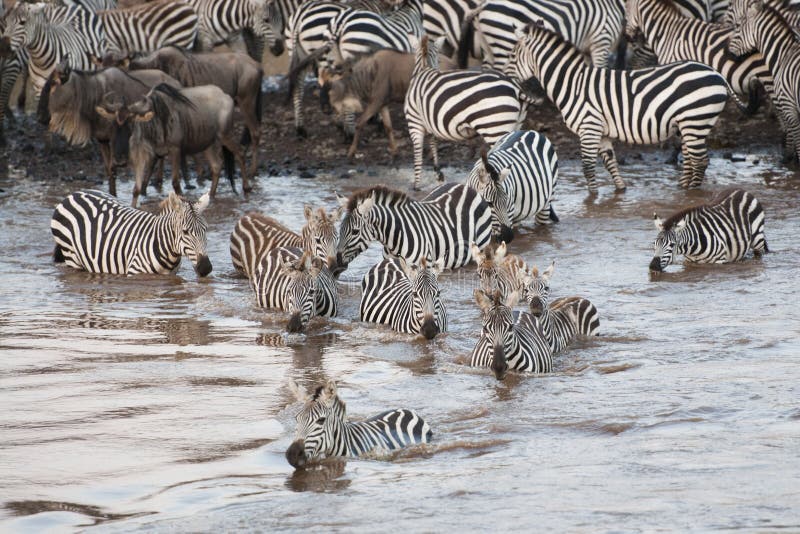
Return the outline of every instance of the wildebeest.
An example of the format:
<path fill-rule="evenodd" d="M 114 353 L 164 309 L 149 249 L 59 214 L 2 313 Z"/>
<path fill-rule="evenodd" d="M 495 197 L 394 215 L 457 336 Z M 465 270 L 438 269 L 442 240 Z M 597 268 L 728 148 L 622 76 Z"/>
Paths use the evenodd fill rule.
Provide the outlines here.
<path fill-rule="evenodd" d="M 112 65 L 131 70 L 158 69 L 167 73 L 176 79 L 185 87 L 192 87 L 204 85 L 216 85 L 232 98 L 241 111 L 246 129 L 244 144 L 252 142 L 253 149 L 249 173 L 254 176 L 257 166 L 257 152 L 260 139 L 260 130 L 263 106 L 261 88 L 263 70 L 259 63 L 246 54 L 236 52 L 226 53 L 207 52 L 203 53 L 190 53 L 178 47 L 170 46 L 143 56 L 133 57 L 116 54 L 107 54 L 103 59 L 103 64 L 107 66 Z"/>
<path fill-rule="evenodd" d="M 144 70 L 129 74 L 117 68 L 111 68 L 95 72 L 90 72 L 70 69 L 66 61 L 62 61 L 53 72 L 43 88 L 37 112 L 40 123 L 49 124 L 50 131 L 63 135 L 70 144 L 82 146 L 94 138 L 99 144 L 111 195 L 116 195 L 115 163 L 110 144 L 118 125 L 97 113 L 96 109 L 106 94 L 112 92 L 128 102 L 133 102 L 143 97 L 153 86 L 163 83 L 179 86 L 178 82 L 166 73 L 156 70 Z"/>
<path fill-rule="evenodd" d="M 130 123 L 132 127 L 129 149 L 136 181 L 133 191 L 132 205 L 137 206 L 139 194 L 146 191 L 146 187 L 155 164 L 160 157 L 169 157 L 172 164 L 172 181 L 174 190 L 180 195 L 180 170 L 182 157 L 202 152 L 210 167 L 212 179 L 210 197 L 214 197 L 223 162 L 233 189 L 234 157 L 241 170 L 243 191 L 250 190 L 242 152 L 233 135 L 233 100 L 218 87 L 211 85 L 178 89 L 166 84 L 159 84 L 138 101 L 120 108 L 115 115 L 108 114 L 107 118 L 114 119 L 120 124 Z M 223 150 L 224 162 L 219 153 L 220 145 Z"/>

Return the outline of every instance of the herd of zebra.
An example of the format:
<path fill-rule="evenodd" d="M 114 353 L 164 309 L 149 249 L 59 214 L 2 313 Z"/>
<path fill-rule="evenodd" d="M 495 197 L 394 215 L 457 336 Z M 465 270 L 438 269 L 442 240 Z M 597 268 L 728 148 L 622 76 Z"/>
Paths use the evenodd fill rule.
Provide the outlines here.
<path fill-rule="evenodd" d="M 560 111 L 568 128 L 579 136 L 584 175 L 591 193 L 597 192 L 595 172 L 598 155 L 619 190 L 625 189 L 611 140 L 650 145 L 680 135 L 684 165 L 680 186 L 700 187 L 708 164 L 706 139 L 731 95 L 742 108 L 756 108 L 761 87 L 772 103 L 786 134 L 787 157 L 800 153 L 800 93 L 797 86 L 800 52 L 793 0 L 602 0 L 407 0 L 389 5 L 367 0 L 347 4 L 316 0 L 297 5 L 290 0 L 197 0 L 186 3 L 158 0 L 137 7 L 18 5 L 5 16 L 3 81 L 13 65 L 39 81 L 51 128 L 86 143 L 91 137 L 100 142 L 110 178 L 116 163 L 128 156 L 135 171 L 134 207 L 158 160 L 169 159 L 177 192 L 186 157 L 203 152 L 212 170 L 212 190 L 193 204 L 171 192 L 155 214 L 120 204 L 115 197 L 95 190 L 72 193 L 57 206 L 51 221 L 56 261 L 91 272 L 120 274 L 173 273 L 186 255 L 201 277 L 211 273 L 204 216 L 223 162 L 232 181 L 233 158 L 238 161 L 246 190 L 248 173 L 240 145 L 230 137 L 234 105 L 245 115 L 246 132 L 254 144 L 249 175 L 255 173 L 261 114 L 261 67 L 233 53 L 225 60 L 236 68 L 222 72 L 217 53 L 187 52 L 188 47 L 204 49 L 244 32 L 246 41 L 267 42 L 275 52 L 286 46 L 292 56 L 289 78 L 297 132 L 303 134 L 301 75 L 313 64 L 329 89 L 332 104 L 356 129 L 378 111 L 391 135 L 386 105 L 401 98 L 414 151 L 414 188 L 419 187 L 426 136 L 438 178 L 443 181 L 435 140 L 464 141 L 478 136 L 488 144 L 463 183 L 443 183 L 422 199 L 378 184 L 340 198 L 337 209 L 305 207 L 305 227 L 299 234 L 261 213 L 248 213 L 237 221 L 229 239 L 233 267 L 247 279 L 258 306 L 288 312 L 287 331 L 302 332 L 312 318 L 339 314 L 338 276 L 374 241 L 383 244 L 384 258 L 363 276 L 359 319 L 430 340 L 447 330 L 447 309 L 437 281 L 441 271 L 477 263 L 480 283 L 474 297 L 483 324 L 469 363 L 490 369 L 499 381 L 510 371 L 550 373 L 554 356 L 578 337 L 598 334 L 600 314 L 588 298 L 572 297 L 549 300 L 554 264 L 541 271 L 507 250 L 517 224 L 533 219 L 540 225 L 559 221 L 552 200 L 559 172 L 556 150 L 544 135 L 521 128 L 529 107 L 547 97 Z M 740 261 L 751 249 L 757 257 L 768 251 L 762 206 L 749 192 L 734 188 L 720 193 L 708 204 L 689 207 L 655 223 L 658 230 L 650 271 L 662 271 L 681 254 L 689 261 L 713 263 Z M 298 416 L 297 437 L 285 454 L 295 468 L 332 454 L 355 456 L 376 448 L 390 450 L 432 439 L 431 427 L 413 410 L 393 410 L 361 423 L 347 422 L 344 404 L 331 381 L 309 395 L 294 384 L 291 390 L 306 404 Z M 81 129 L 64 117 L 65 93 L 96 97 L 97 124 Z M 623 34 L 634 44 L 633 61 L 656 61 L 660 66 L 624 70 L 608 68 L 611 52 Z M 404 65 L 407 76 L 393 79 L 380 70 L 382 60 L 393 68 Z M 464 65 L 470 54 L 483 64 L 477 71 Z M 226 89 L 221 84 L 231 76 L 239 82 Z M 168 17 L 186 7 L 187 16 Z M 155 9 L 174 7 L 150 18 Z"/>

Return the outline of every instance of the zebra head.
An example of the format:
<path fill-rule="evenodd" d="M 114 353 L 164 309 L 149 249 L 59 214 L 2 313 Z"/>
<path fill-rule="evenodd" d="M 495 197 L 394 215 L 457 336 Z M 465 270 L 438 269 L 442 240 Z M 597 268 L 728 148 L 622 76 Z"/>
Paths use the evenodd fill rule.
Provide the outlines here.
<path fill-rule="evenodd" d="M 35 9 L 42 9 L 44 5 L 29 4 L 22 2 L 17 2 L 15 6 L 4 15 L 5 28 L 0 39 L 0 57 L 11 57 L 16 54 L 18 50 L 26 45 L 26 23 L 31 12 Z"/>
<path fill-rule="evenodd" d="M 740 57 L 756 50 L 757 46 L 756 39 L 756 29 L 757 25 L 755 20 L 763 11 L 772 9 L 764 5 L 763 0 L 754 0 L 747 2 L 732 2 L 730 19 L 733 27 L 727 45 L 728 50 L 735 56 Z"/>
<path fill-rule="evenodd" d="M 338 267 L 336 259 L 336 249 L 338 237 L 338 231 L 336 224 L 341 216 L 342 208 L 337 208 L 328 214 L 324 208 L 319 208 L 315 211 L 311 205 L 304 205 L 304 214 L 307 224 L 302 228 L 303 248 L 313 252 L 315 256 L 323 260 L 334 275 L 338 275 L 342 270 Z"/>
<path fill-rule="evenodd" d="M 471 244 L 471 255 L 477 266 L 477 272 L 479 279 L 480 289 L 486 293 L 491 294 L 498 289 L 504 298 L 510 290 L 514 290 L 509 285 L 508 281 L 510 274 L 504 265 L 504 260 L 506 259 L 507 247 L 505 243 L 501 242 L 493 252 L 490 245 L 486 246 L 483 251 L 474 243 Z"/>
<path fill-rule="evenodd" d="M 280 11 L 275 0 L 249 0 L 255 3 L 255 10 L 252 29 L 255 34 L 266 40 L 270 47 L 270 52 L 275 56 L 280 56 L 283 52 L 285 48 L 284 39 L 284 22 Z"/>
<path fill-rule="evenodd" d="M 427 259 L 423 258 L 415 264 L 408 264 L 402 257 L 399 262 L 402 269 L 410 281 L 411 285 L 412 312 L 420 326 L 420 334 L 428 340 L 433 339 L 436 335 L 444 330 L 446 326 L 443 322 L 444 310 L 437 279 L 438 274 L 443 270 L 443 263 L 441 259 L 429 265 Z"/>
<path fill-rule="evenodd" d="M 502 381 L 508 369 L 506 354 L 511 350 L 514 336 L 513 328 L 514 324 L 512 309 L 518 300 L 518 294 L 515 290 L 504 299 L 499 291 L 492 293 L 487 293 L 477 288 L 474 294 L 482 315 L 482 329 L 481 336 L 487 340 L 493 351 L 493 356 L 491 367 L 497 379 Z"/>
<path fill-rule="evenodd" d="M 632 42 L 637 42 L 642 36 L 640 8 L 641 9 L 639 0 L 626 0 L 625 11 L 625 23 L 624 36 L 627 41 Z"/>
<path fill-rule="evenodd" d="M 337 266 L 342 270 L 346 269 L 350 262 L 361 253 L 368 248 L 370 242 L 376 239 L 373 222 L 374 194 L 368 196 L 355 194 L 349 199 L 338 197 L 340 204 L 346 211 L 340 225 L 336 259 Z"/>
<path fill-rule="evenodd" d="M 533 78 L 541 82 L 539 69 L 540 57 L 537 61 L 538 48 L 545 45 L 549 32 L 545 30 L 543 21 L 539 20 L 527 26 L 525 30 L 516 30 L 515 35 L 517 41 L 511 52 L 503 70 L 504 74 L 523 82 Z"/>
<path fill-rule="evenodd" d="M 295 260 L 285 261 L 281 268 L 281 274 L 289 279 L 287 287 L 287 311 L 291 314 L 287 328 L 290 333 L 301 332 L 316 311 L 316 297 L 318 280 L 323 264 L 321 260 L 308 251 L 304 251 L 302 256 Z"/>
<path fill-rule="evenodd" d="M 288 461 L 294 468 L 301 468 L 314 461 L 335 455 L 343 455 L 347 451 L 343 450 L 345 437 L 343 433 L 346 419 L 346 404 L 338 398 L 336 386 L 334 380 L 328 380 L 325 385 L 318 386 L 313 395 L 309 395 L 291 381 L 290 386 L 297 400 L 305 403 L 301 411 L 296 417 L 297 425 L 295 433 L 295 438 L 285 454 Z"/>
<path fill-rule="evenodd" d="M 687 224 L 686 220 L 682 218 L 677 221 L 668 220 L 666 225 L 654 212 L 654 225 L 659 232 L 654 242 L 654 255 L 649 266 L 650 271 L 661 272 L 669 265 L 675 262 L 676 253 L 677 249 L 682 242 Z"/>
<path fill-rule="evenodd" d="M 529 274 L 522 274 L 523 288 L 523 296 L 528 303 L 531 314 L 536 317 L 541 317 L 548 305 L 550 290 L 549 281 L 554 270 L 554 260 L 549 267 L 542 273 L 534 266 Z"/>
<path fill-rule="evenodd" d="M 189 257 L 197 274 L 202 277 L 207 276 L 212 270 L 212 265 L 207 254 L 207 240 L 206 236 L 207 224 L 202 214 L 209 204 L 209 194 L 205 193 L 196 203 L 192 204 L 171 191 L 169 197 L 161 203 L 161 215 L 172 222 L 171 228 L 175 245 L 178 255 Z"/>
<path fill-rule="evenodd" d="M 485 147 L 481 153 L 481 160 L 476 162 L 467 180 L 467 184 L 475 189 L 487 203 L 491 206 L 493 234 L 498 242 L 510 243 L 513 239 L 514 235 L 512 228 L 512 204 L 504 183 L 511 172 L 510 167 L 498 172 L 489 161 Z"/>

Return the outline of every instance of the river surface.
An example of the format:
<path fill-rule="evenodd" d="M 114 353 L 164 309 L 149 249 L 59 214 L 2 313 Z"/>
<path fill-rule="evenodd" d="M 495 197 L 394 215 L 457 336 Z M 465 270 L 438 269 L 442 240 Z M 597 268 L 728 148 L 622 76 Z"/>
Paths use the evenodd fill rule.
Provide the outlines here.
<path fill-rule="evenodd" d="M 800 530 L 800 256 L 800 180 L 768 153 L 735 164 L 714 153 L 703 190 L 686 193 L 677 187 L 677 170 L 655 152 L 621 167 L 629 191 L 616 196 L 603 170 L 600 196 L 590 200 L 577 161 L 563 161 L 555 206 L 561 223 L 540 229 L 526 223 L 509 249 L 542 268 L 556 259 L 552 295 L 589 297 L 601 314 L 601 337 L 578 343 L 557 357 L 556 371 L 547 376 L 509 375 L 504 382 L 464 364 L 481 328 L 472 293 L 477 281 L 473 266 L 441 275 L 451 331 L 430 343 L 357 321 L 361 277 L 381 256 L 373 247 L 342 274 L 340 318 L 314 321 L 305 335 L 284 335 L 286 316 L 257 309 L 246 280 L 235 277 L 229 254 L 229 234 L 241 213 L 260 209 L 299 230 L 304 202 L 334 207 L 334 190 L 344 194 L 374 182 L 408 188 L 411 169 L 385 169 L 350 176 L 262 177 L 248 199 L 234 197 L 225 182 L 207 212 L 212 275 L 200 281 L 186 259 L 175 276 L 130 278 L 90 275 L 53 264 L 49 221 L 54 205 L 72 190 L 98 186 L 91 182 L 59 182 L 14 171 L 0 182 L 0 475 L 0 530 L 13 532 L 61 530 L 130 531 L 334 530 L 351 531 L 504 531 L 514 529 L 552 531 L 709 530 L 713 529 Z M 364 418 L 394 407 L 415 408 L 433 428 L 434 443 L 388 457 L 326 462 L 318 468 L 295 472 L 284 459 L 299 406 L 285 385 L 291 377 L 307 388 L 334 378 L 351 418 Z M 651 220 L 734 184 L 752 191 L 765 206 L 769 256 L 727 266 L 673 266 L 656 278 L 648 274 L 655 231 Z M 121 180 L 120 199 L 130 200 L 131 181 Z M 446 168 L 448 180 L 464 179 L 464 169 Z M 157 197 L 151 192 L 143 207 L 155 210 Z"/>

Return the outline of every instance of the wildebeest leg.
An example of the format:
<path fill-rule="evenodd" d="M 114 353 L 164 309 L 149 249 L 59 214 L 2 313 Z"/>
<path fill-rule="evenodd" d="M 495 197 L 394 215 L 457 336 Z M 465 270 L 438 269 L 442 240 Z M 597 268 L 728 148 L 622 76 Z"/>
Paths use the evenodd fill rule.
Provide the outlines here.
<path fill-rule="evenodd" d="M 215 197 L 219 178 L 222 167 L 222 160 L 220 156 L 220 144 L 216 141 L 204 151 L 203 154 L 209 166 L 211 173 L 212 182 L 209 194 L 210 197 Z"/>
<path fill-rule="evenodd" d="M 147 185 L 151 174 L 155 165 L 155 156 L 147 154 L 145 155 L 140 155 L 132 159 L 134 169 L 135 181 L 132 197 L 132 206 L 135 207 L 138 205 L 138 199 L 141 192 L 146 192 Z"/>
<path fill-rule="evenodd" d="M 616 187 L 616 192 L 621 192 L 626 189 L 626 185 L 619 172 L 618 164 L 612 144 L 610 140 L 606 138 L 602 138 L 600 144 L 600 154 L 605 167 L 612 177 Z"/>
<path fill-rule="evenodd" d="M 181 187 L 180 178 L 181 156 L 179 150 L 171 150 L 169 156 L 171 160 L 172 174 L 172 183 L 174 192 L 179 195 L 182 194 Z"/>
<path fill-rule="evenodd" d="M 106 141 L 99 141 L 99 145 L 105 171 L 109 185 L 109 194 L 116 196 L 116 176 L 114 167 L 112 151 L 111 150 L 110 143 Z"/>
<path fill-rule="evenodd" d="M 242 180 L 242 190 L 247 193 L 253 190 L 249 183 L 248 169 L 245 163 L 244 153 L 243 152 L 240 145 L 236 143 L 231 135 L 223 136 L 221 140 L 223 146 L 233 154 L 240 169 Z M 233 182 L 231 179 L 231 184 L 233 188 Z"/>
<path fill-rule="evenodd" d="M 393 130 L 389 108 L 385 106 L 380 109 L 380 114 L 389 142 L 389 151 L 393 158 L 397 155 L 397 147 L 393 132 Z"/>

